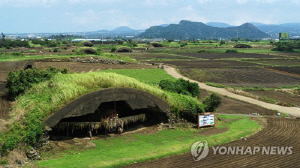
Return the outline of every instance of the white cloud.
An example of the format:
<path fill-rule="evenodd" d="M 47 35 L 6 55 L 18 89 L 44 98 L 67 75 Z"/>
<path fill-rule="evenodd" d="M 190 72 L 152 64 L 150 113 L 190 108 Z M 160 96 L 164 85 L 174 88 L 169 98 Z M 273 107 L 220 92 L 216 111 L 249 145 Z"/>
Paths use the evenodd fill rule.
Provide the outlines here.
<path fill-rule="evenodd" d="M 211 0 L 197 0 L 198 3 L 203 4 L 213 1 Z"/>
<path fill-rule="evenodd" d="M 99 18 L 97 13 L 96 13 L 92 10 L 88 10 L 83 12 L 77 13 L 65 12 L 64 16 L 65 18 L 66 19 L 71 21 L 73 23 L 71 24 L 80 25 L 84 25 L 88 26 L 92 24 L 94 24 L 99 21 Z"/>
<path fill-rule="evenodd" d="M 188 6 L 187 6 L 181 9 L 184 11 L 189 12 L 194 12 L 194 10 L 192 6 L 190 5 Z"/>
<path fill-rule="evenodd" d="M 237 0 L 235 1 L 239 4 L 245 4 L 249 2 L 250 3 L 254 3 L 269 4 L 275 4 L 273 3 L 281 1 L 279 0 L 251 0 L 253 1 L 247 0 Z"/>
<path fill-rule="evenodd" d="M 170 21 L 175 22 L 179 22 L 181 20 L 187 20 L 201 22 L 207 22 L 207 19 L 199 13 L 201 11 L 197 10 L 196 10 L 192 7 L 194 6 L 189 5 L 180 9 L 180 17 L 176 18 L 174 18 Z"/>
<path fill-rule="evenodd" d="M 159 20 L 144 21 L 141 23 L 139 25 L 141 29 L 146 29 L 152 26 L 163 25 L 161 24 L 166 24 L 167 22 L 162 19 L 157 19 Z"/>
<path fill-rule="evenodd" d="M 4 6 L 19 7 L 27 7 L 44 6 L 50 6 L 58 3 L 58 0 L 0 0 L 0 6 Z"/>
<path fill-rule="evenodd" d="M 300 6 L 300 1 L 298 0 L 290 0 L 291 2 L 292 3 Z"/>
<path fill-rule="evenodd" d="M 107 11 L 109 14 L 117 14 L 121 11 L 115 9 L 111 9 Z"/>
<path fill-rule="evenodd" d="M 173 3 L 176 3 L 176 0 L 145 0 L 144 3 L 146 6 L 151 6 L 149 7 L 158 6 L 167 6 Z"/>

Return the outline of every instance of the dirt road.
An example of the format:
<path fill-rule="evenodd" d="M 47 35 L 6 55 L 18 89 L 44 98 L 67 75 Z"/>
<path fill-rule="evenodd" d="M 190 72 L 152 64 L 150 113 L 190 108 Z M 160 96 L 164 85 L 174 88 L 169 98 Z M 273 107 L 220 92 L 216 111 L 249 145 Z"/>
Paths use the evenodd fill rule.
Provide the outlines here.
<path fill-rule="evenodd" d="M 300 117 L 300 108 L 294 107 L 285 107 L 277 105 L 264 102 L 247 97 L 235 94 L 230 92 L 223 88 L 218 88 L 206 85 L 206 84 L 190 79 L 184 76 L 177 72 L 178 71 L 174 68 L 169 66 L 164 66 L 164 69 L 167 73 L 176 78 L 182 78 L 186 80 L 188 80 L 192 82 L 198 83 L 199 87 L 202 89 L 217 93 L 221 95 L 236 99 L 242 101 L 259 106 L 260 106 L 267 109 L 273 110 L 277 110 L 280 112 L 284 113 L 289 114 L 296 117 Z"/>

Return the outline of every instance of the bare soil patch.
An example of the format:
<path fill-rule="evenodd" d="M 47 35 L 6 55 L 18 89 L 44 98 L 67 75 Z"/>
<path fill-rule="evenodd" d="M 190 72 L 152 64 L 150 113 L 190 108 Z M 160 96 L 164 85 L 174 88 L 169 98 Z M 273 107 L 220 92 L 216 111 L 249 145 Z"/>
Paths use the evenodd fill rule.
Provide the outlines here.
<path fill-rule="evenodd" d="M 209 82 L 223 84 L 228 86 L 243 87 L 268 87 L 275 88 L 285 86 L 289 86 L 300 85 L 300 77 L 292 76 L 288 74 L 268 70 L 263 68 L 257 67 L 236 67 L 232 68 L 200 68 L 196 69 L 186 68 L 179 68 L 182 74 L 191 78 L 198 81 L 205 82 Z"/>
<path fill-rule="evenodd" d="M 154 67 L 149 65 L 139 64 L 117 64 L 111 65 L 113 64 L 95 63 L 90 63 L 72 62 L 35 62 L 35 67 L 40 68 L 47 68 L 51 66 L 53 67 L 60 68 L 66 68 L 72 72 L 85 72 L 102 70 L 107 69 L 140 69 L 144 68 L 147 69 L 152 68 L 156 68 Z"/>
<path fill-rule="evenodd" d="M 222 100 L 222 103 L 220 107 L 218 108 L 217 109 L 217 113 L 236 114 L 242 114 L 251 115 L 255 114 L 264 115 L 273 116 L 277 115 L 277 112 L 273 110 L 269 110 L 258 106 L 237 100 L 233 99 L 223 96 L 221 96 Z"/>
<path fill-rule="evenodd" d="M 268 65 L 283 66 L 300 66 L 300 59 L 263 59 L 259 60 L 250 60 L 246 62 L 253 63 Z"/>
<path fill-rule="evenodd" d="M 182 53 L 184 54 L 179 54 L 181 55 L 193 57 L 197 58 L 213 60 L 218 59 L 235 58 L 280 58 L 280 56 L 270 55 L 263 54 L 259 54 L 241 53 Z"/>
<path fill-rule="evenodd" d="M 284 72 L 290 73 L 291 75 L 295 74 L 294 75 L 300 76 L 300 66 L 298 67 L 272 67 L 272 69 L 273 69 Z"/>
<path fill-rule="evenodd" d="M 220 107 L 218 107 L 216 112 L 218 113 L 233 114 L 240 114 L 247 115 L 251 114 L 251 115 L 255 114 L 273 116 L 277 115 L 277 112 L 273 110 L 269 110 L 261 107 L 241 101 L 227 97 L 219 95 L 221 98 L 221 103 Z M 200 92 L 200 101 L 203 101 L 205 97 L 210 95 L 211 93 L 205 90 L 201 89 Z"/>
<path fill-rule="evenodd" d="M 143 53 L 136 53 L 124 54 L 118 53 L 121 55 L 129 56 L 137 60 L 141 60 L 141 61 L 145 60 L 158 59 L 193 59 L 193 58 L 185 56 L 176 55 L 172 54 L 159 54 Z"/>
<path fill-rule="evenodd" d="M 255 66 L 259 66 L 254 64 L 243 62 L 231 60 L 205 60 L 197 61 L 192 60 L 188 61 L 158 61 L 165 64 L 174 65 L 179 67 L 192 68 L 215 68 L 232 67 L 244 67 Z"/>
<path fill-rule="evenodd" d="M 268 90 L 263 90 L 261 91 L 247 91 L 248 93 L 262 97 L 265 96 L 268 98 L 276 100 L 290 106 L 292 105 L 296 106 L 300 106 L 300 96 L 294 95 L 284 92 Z"/>

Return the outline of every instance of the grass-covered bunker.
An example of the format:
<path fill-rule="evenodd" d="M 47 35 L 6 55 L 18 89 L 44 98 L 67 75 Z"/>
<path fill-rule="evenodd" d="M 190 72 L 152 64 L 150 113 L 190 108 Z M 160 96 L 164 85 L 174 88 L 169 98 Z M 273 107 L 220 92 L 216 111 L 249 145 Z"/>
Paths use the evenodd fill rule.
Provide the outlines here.
<path fill-rule="evenodd" d="M 170 110 L 167 102 L 153 95 L 141 90 L 130 88 L 113 88 L 109 89 L 103 89 L 83 96 L 71 102 L 48 118 L 45 122 L 46 125 L 51 128 L 50 135 L 57 134 L 71 136 L 73 135 L 78 136 L 85 136 L 89 133 L 94 134 L 104 131 L 118 129 L 118 124 L 122 124 L 120 126 L 121 131 L 130 125 L 139 122 L 145 122 L 148 124 L 155 124 L 167 120 L 167 114 Z M 118 123 L 119 120 L 122 123 Z"/>
<path fill-rule="evenodd" d="M 190 116 L 196 119 L 196 114 L 204 111 L 204 105 L 200 104 L 197 99 L 192 97 L 162 90 L 158 85 L 150 85 L 129 77 L 113 73 L 101 72 L 89 72 L 80 74 L 65 74 L 59 73 L 55 75 L 50 79 L 46 81 L 32 85 L 32 88 L 28 90 L 22 95 L 18 96 L 10 112 L 11 117 L 6 125 L 4 130 L 0 132 L 0 153 L 5 154 L 9 151 L 14 149 L 20 144 L 26 144 L 30 146 L 35 146 L 42 141 L 45 130 L 52 128 L 53 133 L 57 134 L 55 126 L 63 122 L 73 122 L 78 121 L 91 123 L 92 121 L 101 122 L 100 117 L 108 111 L 115 110 L 121 118 L 132 116 L 136 116 L 136 118 L 127 118 L 127 121 L 136 121 L 145 118 L 140 114 L 151 115 L 148 119 L 152 119 L 157 122 L 161 122 L 168 113 L 168 110 L 176 116 Z M 84 129 L 86 135 L 88 130 Z M 122 108 L 114 108 L 117 106 Z"/>

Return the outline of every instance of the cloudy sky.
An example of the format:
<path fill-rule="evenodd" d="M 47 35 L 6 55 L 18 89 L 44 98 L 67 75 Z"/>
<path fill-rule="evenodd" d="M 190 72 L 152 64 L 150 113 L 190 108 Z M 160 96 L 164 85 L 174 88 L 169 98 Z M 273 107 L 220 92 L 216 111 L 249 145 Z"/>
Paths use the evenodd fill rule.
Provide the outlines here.
<path fill-rule="evenodd" d="M 181 20 L 187 20 L 203 22 L 225 22 L 234 25 L 239 25 L 246 22 L 276 23 L 283 23 L 300 22 L 300 0 L 0 0 L 0 32 L 12 33 L 68 32 L 101 30 L 104 29 L 110 30 L 120 26 L 128 26 L 137 29 L 145 29 L 151 26 L 156 25 L 170 23 L 177 23 Z"/>

